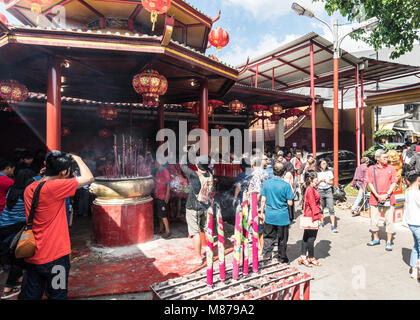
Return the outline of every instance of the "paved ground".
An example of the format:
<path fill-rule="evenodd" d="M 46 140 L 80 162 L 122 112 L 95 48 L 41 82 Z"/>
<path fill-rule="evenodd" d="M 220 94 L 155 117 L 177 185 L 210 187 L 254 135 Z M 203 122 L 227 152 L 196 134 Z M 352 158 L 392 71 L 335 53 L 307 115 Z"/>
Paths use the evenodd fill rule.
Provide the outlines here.
<path fill-rule="evenodd" d="M 410 230 L 400 225 L 396 225 L 396 233 L 392 252 L 385 251 L 385 234 L 382 227 L 380 232 L 381 246 L 369 247 L 365 244 L 370 241 L 369 224 L 369 219 L 361 217 L 351 217 L 350 210 L 337 210 L 339 234 L 335 234 L 331 232 L 328 218 L 326 219 L 327 225 L 319 231 L 314 252 L 324 266 L 308 268 L 299 265 L 299 270 L 304 270 L 316 278 L 311 284 L 311 299 L 327 300 L 332 299 L 388 299 L 392 300 L 399 299 L 406 299 L 415 300 L 420 299 L 420 284 L 409 277 L 409 259 L 413 241 Z M 300 254 L 302 231 L 298 226 L 297 222 L 291 226 L 288 249 L 288 253 L 292 266 L 297 266 L 297 259 Z M 141 293 L 128 295 L 93 298 L 98 300 L 111 299 L 152 299 L 151 293 Z M 0 288 L 5 280 L 5 274 L 0 274 Z M 231 253 L 227 258 L 227 264 L 231 263 Z"/>

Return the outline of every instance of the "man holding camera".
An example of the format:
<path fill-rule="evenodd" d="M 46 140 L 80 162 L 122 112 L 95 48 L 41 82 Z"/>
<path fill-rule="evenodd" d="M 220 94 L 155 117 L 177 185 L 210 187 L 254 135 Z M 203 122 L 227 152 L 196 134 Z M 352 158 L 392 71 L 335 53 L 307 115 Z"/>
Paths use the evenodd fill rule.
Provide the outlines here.
<path fill-rule="evenodd" d="M 373 240 L 367 243 L 368 246 L 375 246 L 380 244 L 378 233 L 379 229 L 378 224 L 381 213 L 385 216 L 387 239 L 385 250 L 392 251 L 392 247 L 391 243 L 393 231 L 393 207 L 395 204 L 395 198 L 392 194 L 398 182 L 396 172 L 393 166 L 388 165 L 388 156 L 384 150 L 378 149 L 375 154 L 376 164 L 368 168 L 367 175 L 367 180 L 371 193 L 369 201 L 370 206 L 371 224 L 371 231 L 373 234 Z"/>
<path fill-rule="evenodd" d="M 189 151 L 185 145 L 183 150 L 190 155 L 189 159 L 194 158 L 197 169 L 197 171 L 190 169 L 187 164 L 187 154 L 184 155 L 181 160 L 181 168 L 188 180 L 190 186 L 190 190 L 186 205 L 186 218 L 189 235 L 193 238 L 194 259 L 188 262 L 189 264 L 196 265 L 200 265 L 203 263 L 203 259 L 201 255 L 201 249 L 202 247 L 200 233 L 206 231 L 206 213 L 208 208 L 212 205 L 213 201 L 212 194 L 214 181 L 212 171 L 210 167 L 211 160 L 209 156 L 203 155 L 195 159 L 195 150 L 193 146 Z"/>
<path fill-rule="evenodd" d="M 41 182 L 45 182 L 40 191 L 38 203 L 34 216 L 32 229 L 35 238 L 36 248 L 33 256 L 25 259 L 27 274 L 27 278 L 23 287 L 21 299 L 28 300 L 40 300 L 45 290 L 48 299 L 67 299 L 71 247 L 66 214 L 65 199 L 74 195 L 76 190 L 95 181 L 92 173 L 80 157 L 59 151 L 51 151 L 46 158 L 45 176 L 39 181 L 34 182 L 25 189 L 24 198 L 27 220 L 31 208 L 32 200 L 35 190 Z M 74 163 L 80 168 L 80 176 L 76 178 L 72 177 L 72 167 Z"/>

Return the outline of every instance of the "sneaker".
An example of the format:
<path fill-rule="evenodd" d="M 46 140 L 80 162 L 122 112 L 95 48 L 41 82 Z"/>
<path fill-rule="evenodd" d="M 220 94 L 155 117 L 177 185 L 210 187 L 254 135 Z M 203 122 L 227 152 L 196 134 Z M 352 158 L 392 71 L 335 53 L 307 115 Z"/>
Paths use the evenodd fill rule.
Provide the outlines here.
<path fill-rule="evenodd" d="M 369 242 L 366 244 L 369 246 L 375 246 L 380 244 L 380 240 L 373 240 Z"/>
<path fill-rule="evenodd" d="M 3 291 L 3 292 L 0 298 L 2 300 L 6 300 L 11 298 L 20 294 L 21 290 L 21 287 L 19 286 L 15 286 L 17 287 L 10 288 L 12 289 L 8 292 L 7 293 Z"/>
<path fill-rule="evenodd" d="M 333 233 L 338 233 L 338 231 L 336 227 L 334 226 L 332 226 L 331 229 Z"/>
<path fill-rule="evenodd" d="M 392 247 L 391 243 L 386 243 L 386 245 L 385 250 L 388 251 L 392 251 Z"/>

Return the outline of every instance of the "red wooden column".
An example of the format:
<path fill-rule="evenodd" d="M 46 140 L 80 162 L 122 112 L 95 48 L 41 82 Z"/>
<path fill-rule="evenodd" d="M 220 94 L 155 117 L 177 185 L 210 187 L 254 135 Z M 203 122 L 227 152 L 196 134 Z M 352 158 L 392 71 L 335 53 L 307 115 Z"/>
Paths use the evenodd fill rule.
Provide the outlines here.
<path fill-rule="evenodd" d="M 49 60 L 48 74 L 47 95 L 46 127 L 46 144 L 49 151 L 54 150 L 61 150 L 61 62 L 56 58 Z"/>
<path fill-rule="evenodd" d="M 356 66 L 355 77 L 355 107 L 356 117 L 355 115 L 356 121 L 356 135 L 357 163 L 358 167 L 360 164 L 360 116 L 358 98 L 358 69 Z"/>
<path fill-rule="evenodd" d="M 364 123 L 364 91 L 363 74 L 363 70 L 360 71 L 361 91 L 361 150 L 362 156 L 365 151 L 365 142 Z"/>
<path fill-rule="evenodd" d="M 334 173 L 334 186 L 337 187 L 338 185 L 338 160 L 339 138 L 339 125 L 338 102 L 339 79 L 338 68 L 338 58 L 334 58 L 333 64 L 334 76 L 334 102 L 333 125 L 333 129 L 334 135 L 333 139 L 334 153 L 333 157 Z"/>
<path fill-rule="evenodd" d="M 202 129 L 202 132 L 200 136 L 200 155 L 209 155 L 208 148 L 208 78 L 201 81 L 200 94 L 199 112 L 200 118 L 200 129 Z"/>
<path fill-rule="evenodd" d="M 164 129 L 164 104 L 162 103 L 160 103 L 158 109 L 158 126 L 159 130 Z M 163 144 L 164 142 L 165 141 L 161 141 L 160 144 Z"/>
<path fill-rule="evenodd" d="M 314 79 L 315 75 L 314 70 L 314 54 L 313 45 L 311 42 L 310 49 L 310 79 L 311 77 L 310 84 L 311 84 L 310 93 L 312 100 L 311 108 L 311 112 L 312 118 L 311 117 L 312 125 L 312 149 L 313 157 L 316 158 L 316 117 L 315 102 Z"/>

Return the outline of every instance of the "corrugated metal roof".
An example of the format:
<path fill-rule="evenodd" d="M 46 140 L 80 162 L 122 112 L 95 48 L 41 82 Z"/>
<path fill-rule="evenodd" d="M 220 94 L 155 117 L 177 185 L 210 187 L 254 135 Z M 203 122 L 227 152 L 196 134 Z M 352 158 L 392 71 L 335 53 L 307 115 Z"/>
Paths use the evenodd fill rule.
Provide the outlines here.
<path fill-rule="evenodd" d="M 249 62 L 246 72 L 241 75 L 238 80 L 241 84 L 283 90 L 289 90 L 301 87 L 306 87 L 310 86 L 310 47 L 313 46 L 314 60 L 315 87 L 320 87 L 333 88 L 333 43 L 313 32 L 311 32 L 295 40 L 281 46 Z M 340 89 L 353 86 L 355 83 L 355 70 L 357 66 L 364 72 L 364 78 L 365 82 L 386 80 L 386 78 L 413 73 L 420 73 L 420 67 L 400 64 L 366 58 L 358 58 L 342 49 L 339 61 L 339 85 Z M 245 64 L 238 66 L 242 68 Z"/>

